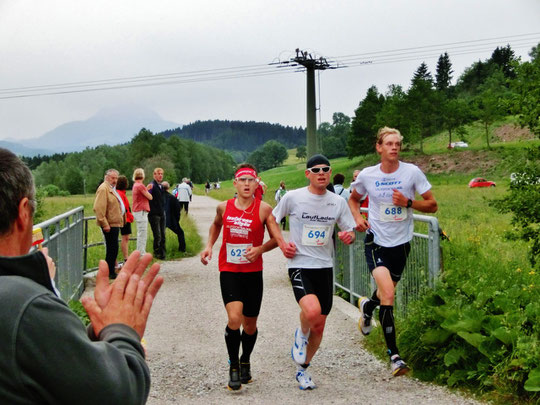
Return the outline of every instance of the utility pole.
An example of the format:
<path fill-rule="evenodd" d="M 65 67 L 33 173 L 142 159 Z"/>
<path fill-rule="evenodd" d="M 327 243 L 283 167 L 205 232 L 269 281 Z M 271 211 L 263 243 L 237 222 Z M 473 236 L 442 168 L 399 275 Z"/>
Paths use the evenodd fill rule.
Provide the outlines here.
<path fill-rule="evenodd" d="M 279 67 L 291 67 L 300 65 L 305 68 L 307 80 L 307 114 L 306 137 L 306 148 L 307 158 L 321 151 L 321 145 L 318 145 L 316 133 L 317 129 L 316 114 L 316 101 L 315 78 L 315 70 L 337 69 L 337 67 L 331 66 L 325 58 L 314 56 L 310 53 L 306 51 L 302 51 L 297 47 L 295 57 L 289 60 L 276 63 L 282 65 Z"/>
<path fill-rule="evenodd" d="M 301 51 L 297 47 L 296 52 L 296 57 L 292 61 L 306 68 L 307 87 L 307 100 L 306 98 L 307 112 L 306 141 L 306 152 L 308 158 L 321 151 L 321 145 L 318 145 L 316 133 L 317 129 L 316 114 L 316 101 L 315 78 L 315 70 L 324 70 L 331 67 L 324 57 L 314 58 L 311 54 L 306 51 Z"/>

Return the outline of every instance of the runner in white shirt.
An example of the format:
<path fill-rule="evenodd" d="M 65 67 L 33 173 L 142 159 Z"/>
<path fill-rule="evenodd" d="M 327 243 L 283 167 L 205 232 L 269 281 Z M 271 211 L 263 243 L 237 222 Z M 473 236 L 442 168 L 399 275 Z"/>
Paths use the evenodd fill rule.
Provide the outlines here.
<path fill-rule="evenodd" d="M 409 370 L 405 362 L 400 358 L 396 342 L 393 308 L 395 288 L 401 277 L 410 249 L 409 243 L 413 236 L 413 209 L 426 213 L 433 213 L 437 211 L 437 203 L 432 194 L 430 184 L 421 170 L 415 165 L 399 161 L 399 154 L 403 137 L 397 129 L 385 127 L 378 130 L 376 148 L 381 157 L 381 163 L 361 171 L 351 186 L 352 192 L 349 199 L 349 205 L 357 225 L 356 229 L 362 232 L 366 230 L 365 249 L 366 261 L 377 286 L 371 298 L 361 297 L 357 303 L 361 312 L 359 328 L 364 335 L 369 334 L 374 324 L 372 317 L 374 309 L 380 305 L 379 316 L 388 350 L 393 376 L 403 375 Z M 360 213 L 360 206 L 362 198 L 366 193 L 369 197 L 369 223 Z M 415 200 L 416 193 L 421 195 L 423 200 Z"/>
<path fill-rule="evenodd" d="M 278 205 L 272 212 L 277 222 L 289 215 L 290 231 L 290 242 L 286 243 L 280 235 L 274 235 L 285 256 L 289 259 L 288 264 L 289 274 L 296 299 L 300 307 L 300 327 L 296 330 L 294 343 L 290 353 L 298 366 L 296 377 L 300 389 L 311 389 L 316 387 L 306 369 L 309 365 L 321 342 L 327 316 L 331 310 L 333 294 L 333 252 L 334 248 L 332 237 L 336 222 L 342 231 L 338 233 L 338 238 L 348 245 L 354 241 L 354 231 L 355 223 L 345 200 L 333 193 L 327 191 L 326 186 L 330 183 L 331 169 L 328 159 L 321 155 L 315 155 L 308 160 L 305 175 L 310 182 L 309 186 L 289 192 L 283 196 Z"/>

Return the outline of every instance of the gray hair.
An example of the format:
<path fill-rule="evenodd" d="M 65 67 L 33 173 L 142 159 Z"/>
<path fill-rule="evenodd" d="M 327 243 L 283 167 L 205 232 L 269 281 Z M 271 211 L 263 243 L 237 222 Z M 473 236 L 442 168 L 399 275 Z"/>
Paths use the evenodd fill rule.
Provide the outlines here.
<path fill-rule="evenodd" d="M 119 171 L 115 169 L 111 169 L 113 168 L 109 169 L 105 172 L 105 177 L 113 173 L 117 174 L 118 175 L 119 175 Z"/>
<path fill-rule="evenodd" d="M 13 225 L 19 214 L 19 203 L 26 196 L 30 201 L 35 210 L 34 201 L 35 191 L 33 178 L 30 169 L 17 156 L 7 149 L 0 148 L 0 214 L 0 236 L 10 233 Z"/>
<path fill-rule="evenodd" d="M 166 189 L 166 191 L 169 190 L 170 186 L 168 182 L 167 181 L 163 181 L 161 184 L 165 191 Z"/>

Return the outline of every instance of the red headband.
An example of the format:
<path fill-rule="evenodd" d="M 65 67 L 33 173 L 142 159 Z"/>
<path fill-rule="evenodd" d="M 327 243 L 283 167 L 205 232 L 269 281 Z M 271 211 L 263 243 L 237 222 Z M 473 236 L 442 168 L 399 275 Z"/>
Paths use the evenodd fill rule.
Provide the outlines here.
<path fill-rule="evenodd" d="M 246 168 L 240 168 L 235 174 L 235 178 L 238 178 L 244 175 L 250 175 L 254 177 L 255 178 L 257 178 L 257 172 L 254 170 L 250 168 L 244 167 Z"/>

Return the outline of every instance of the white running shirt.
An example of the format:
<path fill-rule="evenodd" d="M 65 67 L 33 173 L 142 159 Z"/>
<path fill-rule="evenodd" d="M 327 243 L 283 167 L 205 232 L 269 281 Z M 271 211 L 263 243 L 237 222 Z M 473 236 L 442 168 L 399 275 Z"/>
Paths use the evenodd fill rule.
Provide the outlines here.
<path fill-rule="evenodd" d="M 355 182 L 351 184 L 351 189 L 355 189 L 361 195 L 369 194 L 368 220 L 371 231 L 374 235 L 374 242 L 378 245 L 385 247 L 393 247 L 408 242 L 412 239 L 414 228 L 412 208 L 400 207 L 393 206 L 392 201 L 393 189 L 398 189 L 406 198 L 415 199 L 415 193 L 423 194 L 431 189 L 431 185 L 422 171 L 415 164 L 405 163 L 400 161 L 398 169 L 392 173 L 385 173 L 381 171 L 380 164 L 363 169 L 359 174 Z"/>
<path fill-rule="evenodd" d="M 297 248 L 296 255 L 288 261 L 288 268 L 324 268 L 333 267 L 333 253 L 334 249 L 332 236 L 336 222 L 342 231 L 352 231 L 356 225 L 345 199 L 333 193 L 328 191 L 323 195 L 314 194 L 309 191 L 307 186 L 286 193 L 274 209 L 273 214 L 278 224 L 283 217 L 288 215 L 290 224 L 290 241 L 294 242 Z"/>

